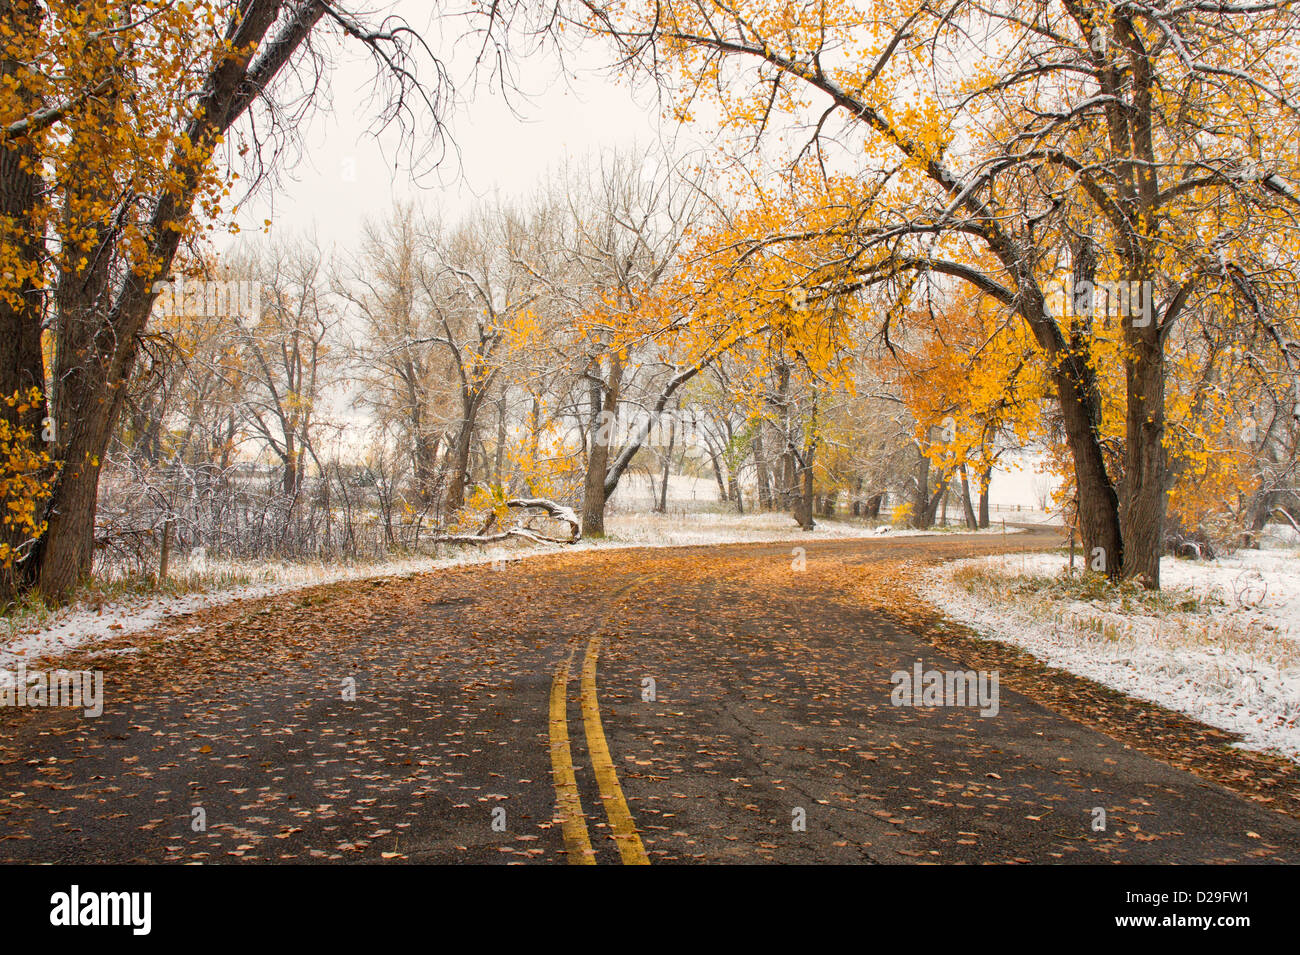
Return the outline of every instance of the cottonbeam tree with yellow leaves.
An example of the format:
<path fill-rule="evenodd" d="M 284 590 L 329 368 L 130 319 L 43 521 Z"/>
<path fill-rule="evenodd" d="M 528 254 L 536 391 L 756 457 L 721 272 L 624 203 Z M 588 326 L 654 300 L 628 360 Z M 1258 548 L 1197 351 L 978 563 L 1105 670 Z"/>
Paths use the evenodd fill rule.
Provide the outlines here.
<path fill-rule="evenodd" d="M 20 559 L 7 589 L 38 587 L 47 598 L 63 598 L 89 573 L 99 474 L 160 282 L 167 278 L 178 249 L 229 206 L 240 157 L 254 181 L 272 165 L 277 150 L 320 88 L 329 35 L 363 45 L 390 86 L 380 121 L 437 122 L 442 71 L 420 38 L 397 20 L 372 26 L 337 2 L 325 0 L 75 0 L 0 0 L 0 392 L 25 399 L 0 408 L 23 468 L 47 455 L 50 461 L 30 483 L 36 506 L 32 521 L 0 530 L 5 546 Z M 416 67 L 425 57 L 433 63 L 426 80 L 416 79 Z M 44 396 L 40 401 L 25 400 L 34 388 Z"/>
<path fill-rule="evenodd" d="M 1042 353 L 1069 448 L 1084 543 L 1111 577 L 1126 576 L 1157 588 L 1168 502 L 1167 343 L 1180 322 L 1197 308 L 1248 312 L 1287 365 L 1299 357 L 1291 323 L 1300 174 L 1295 149 L 1300 126 L 1295 53 L 1300 14 L 1292 3 L 1111 2 L 1107 0 L 1012 0 L 992 6 L 970 2 L 796 3 L 789 0 L 581 0 L 570 8 L 572 21 L 617 43 L 623 61 L 672 91 L 678 116 L 706 115 L 740 139 L 773 131 L 803 138 L 789 176 L 820 175 L 823 186 L 751 243 L 775 249 L 831 241 L 836 249 L 803 279 L 813 302 L 871 283 L 962 282 L 1015 313 Z M 1123 417 L 1123 453 L 1109 461 L 1103 445 L 1100 382 L 1090 358 L 1098 300 L 1114 310 Z M 1096 298 L 1096 287 L 1124 294 Z"/>

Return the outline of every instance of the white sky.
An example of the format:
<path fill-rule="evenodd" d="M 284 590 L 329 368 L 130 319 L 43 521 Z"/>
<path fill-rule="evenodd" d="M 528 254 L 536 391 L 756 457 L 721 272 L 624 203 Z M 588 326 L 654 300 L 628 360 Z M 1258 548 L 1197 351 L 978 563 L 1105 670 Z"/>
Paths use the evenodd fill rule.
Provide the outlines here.
<path fill-rule="evenodd" d="M 369 132 L 376 106 L 368 101 L 374 68 L 368 60 L 351 51 L 340 54 L 330 82 L 332 101 L 315 110 L 303 130 L 300 162 L 285 170 L 272 202 L 268 189 L 237 215 L 245 240 L 270 217 L 272 238 L 315 235 L 324 246 L 347 246 L 365 217 L 384 217 L 395 200 L 414 200 L 453 219 L 496 191 L 506 197 L 526 195 L 568 158 L 596 157 L 602 149 L 651 146 L 660 134 L 659 109 L 651 92 L 643 90 L 635 97 L 628 83 L 601 70 L 609 51 L 592 46 L 566 57 L 562 74 L 559 57 L 545 52 L 516 60 L 521 92 L 507 101 L 500 91 L 470 77 L 478 44 L 441 42 L 426 0 L 401 0 L 391 6 L 415 27 L 424 29 L 425 40 L 447 64 L 457 90 L 456 103 L 442 116 L 455 147 L 437 169 L 414 182 L 406 153 L 398 150 L 395 132 L 377 138 Z"/>

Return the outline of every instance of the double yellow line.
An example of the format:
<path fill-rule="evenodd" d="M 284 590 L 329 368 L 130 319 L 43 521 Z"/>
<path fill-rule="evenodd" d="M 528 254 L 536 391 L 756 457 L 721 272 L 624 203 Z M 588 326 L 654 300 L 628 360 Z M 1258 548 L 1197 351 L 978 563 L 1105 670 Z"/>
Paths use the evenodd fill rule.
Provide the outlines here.
<path fill-rule="evenodd" d="M 596 682 L 596 671 L 601 639 L 594 636 L 588 643 L 581 676 L 581 709 L 588 750 L 601 798 L 623 865 L 648 865 L 649 861 L 620 785 L 600 719 Z M 569 676 L 576 651 L 575 646 L 556 671 L 552 683 L 549 705 L 549 733 L 553 775 L 557 796 L 557 808 L 569 864 L 596 864 L 576 782 L 567 722 L 567 704 Z"/>

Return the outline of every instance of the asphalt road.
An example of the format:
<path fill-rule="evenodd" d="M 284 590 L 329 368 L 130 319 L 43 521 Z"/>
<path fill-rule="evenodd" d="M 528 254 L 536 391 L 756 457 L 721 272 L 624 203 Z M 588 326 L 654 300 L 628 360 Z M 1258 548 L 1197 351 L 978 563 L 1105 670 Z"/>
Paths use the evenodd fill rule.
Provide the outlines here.
<path fill-rule="evenodd" d="M 895 615 L 865 609 L 848 588 L 881 561 L 944 558 L 1057 545 L 1053 534 L 808 543 L 802 571 L 790 544 L 587 552 L 396 579 L 339 584 L 205 612 L 150 634 L 143 651 L 84 660 L 105 670 L 107 704 L 97 720 L 69 710 L 0 710 L 0 861 L 11 862 L 713 862 L 981 862 L 1300 862 L 1300 822 L 1150 757 L 1037 703 L 1003 680 L 996 717 L 965 706 L 895 706 L 890 675 L 914 668 L 961 671 Z"/>

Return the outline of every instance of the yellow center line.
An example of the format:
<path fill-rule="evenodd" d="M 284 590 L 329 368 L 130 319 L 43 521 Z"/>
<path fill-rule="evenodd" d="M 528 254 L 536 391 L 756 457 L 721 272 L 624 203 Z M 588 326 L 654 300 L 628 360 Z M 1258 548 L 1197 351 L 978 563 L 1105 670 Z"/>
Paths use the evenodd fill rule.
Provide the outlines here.
<path fill-rule="evenodd" d="M 599 712 L 595 676 L 601 638 L 593 637 L 588 644 L 581 679 L 581 706 L 589 754 L 601 797 L 623 865 L 646 865 L 650 863 L 623 794 L 604 734 Z"/>
<path fill-rule="evenodd" d="M 557 797 L 557 805 L 569 864 L 595 864 L 595 854 L 591 844 L 576 782 L 567 725 L 567 695 L 569 674 L 575 650 L 571 650 L 567 658 L 555 673 L 550 694 L 549 717 L 549 730 L 552 768 Z"/>

